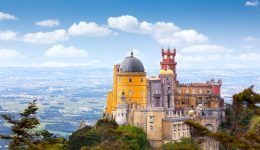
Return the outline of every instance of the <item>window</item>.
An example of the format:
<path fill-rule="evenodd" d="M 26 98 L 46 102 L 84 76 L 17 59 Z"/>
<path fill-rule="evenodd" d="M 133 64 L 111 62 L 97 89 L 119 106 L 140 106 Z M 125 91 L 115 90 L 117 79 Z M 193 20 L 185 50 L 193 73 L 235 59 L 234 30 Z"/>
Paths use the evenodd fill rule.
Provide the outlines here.
<path fill-rule="evenodd" d="M 143 82 L 143 78 L 141 78 L 141 82 Z"/>
<path fill-rule="evenodd" d="M 176 125 L 173 125 L 173 130 L 176 131 Z"/>
<path fill-rule="evenodd" d="M 167 59 L 167 55 L 164 55 L 164 59 Z"/>
<path fill-rule="evenodd" d="M 133 92 L 132 94 L 132 90 L 129 90 L 128 95 L 131 96 L 132 96 Z"/>
<path fill-rule="evenodd" d="M 153 130 L 153 125 L 150 125 L 150 130 Z"/>
<path fill-rule="evenodd" d="M 167 96 L 168 108 L 170 108 L 170 95 L 168 94 Z"/>
<path fill-rule="evenodd" d="M 170 55 L 170 59 L 173 59 L 173 55 Z"/>
<path fill-rule="evenodd" d="M 149 123 L 153 123 L 154 121 L 154 116 L 149 116 Z"/>
<path fill-rule="evenodd" d="M 129 78 L 129 82 L 132 82 L 132 78 Z"/>
<path fill-rule="evenodd" d="M 159 107 L 160 105 L 160 98 L 157 97 L 155 98 L 156 102 L 156 107 Z"/>

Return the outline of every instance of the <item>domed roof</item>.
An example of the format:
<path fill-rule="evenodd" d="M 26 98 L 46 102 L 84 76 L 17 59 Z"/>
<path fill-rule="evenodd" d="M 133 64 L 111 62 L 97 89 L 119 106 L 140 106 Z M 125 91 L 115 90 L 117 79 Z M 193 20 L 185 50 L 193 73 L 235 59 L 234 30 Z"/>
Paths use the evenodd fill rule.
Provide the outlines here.
<path fill-rule="evenodd" d="M 126 57 L 120 65 L 119 71 L 122 72 L 144 72 L 144 67 L 141 61 L 133 56 L 133 52 L 131 52 L 131 56 Z"/>
<path fill-rule="evenodd" d="M 166 71 L 162 69 L 163 70 L 160 70 L 159 74 L 166 74 Z"/>
<path fill-rule="evenodd" d="M 166 74 L 173 74 L 173 71 L 169 69 L 169 70 L 166 71 Z"/>
<path fill-rule="evenodd" d="M 162 69 L 163 70 L 160 70 L 159 74 L 173 74 L 173 71 L 169 69 L 170 70 L 166 70 Z"/>

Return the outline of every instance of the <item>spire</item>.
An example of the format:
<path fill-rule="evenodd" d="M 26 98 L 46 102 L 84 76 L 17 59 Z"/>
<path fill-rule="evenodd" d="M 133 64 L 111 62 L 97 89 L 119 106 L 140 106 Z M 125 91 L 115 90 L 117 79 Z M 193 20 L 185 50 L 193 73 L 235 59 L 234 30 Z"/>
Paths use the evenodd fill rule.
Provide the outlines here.
<path fill-rule="evenodd" d="M 133 51 L 131 51 L 130 56 L 133 57 Z"/>

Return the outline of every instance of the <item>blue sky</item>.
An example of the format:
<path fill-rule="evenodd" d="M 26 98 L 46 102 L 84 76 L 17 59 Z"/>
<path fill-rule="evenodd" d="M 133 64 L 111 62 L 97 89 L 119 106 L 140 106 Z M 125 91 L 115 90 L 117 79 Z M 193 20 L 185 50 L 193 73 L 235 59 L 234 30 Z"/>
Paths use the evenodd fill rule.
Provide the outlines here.
<path fill-rule="evenodd" d="M 256 68 L 260 66 L 260 6 L 258 0 L 159 0 L 141 0 L 36 0 L 0 0 L 0 67 L 6 67 L 10 66 L 21 67 L 62 67 L 66 66 L 105 67 L 111 67 L 115 64 L 121 62 L 128 52 L 134 51 L 135 55 L 142 60 L 147 70 L 159 68 L 159 64 L 161 57 L 160 48 L 177 48 L 177 53 L 178 68 L 192 69 L 197 68 Z"/>

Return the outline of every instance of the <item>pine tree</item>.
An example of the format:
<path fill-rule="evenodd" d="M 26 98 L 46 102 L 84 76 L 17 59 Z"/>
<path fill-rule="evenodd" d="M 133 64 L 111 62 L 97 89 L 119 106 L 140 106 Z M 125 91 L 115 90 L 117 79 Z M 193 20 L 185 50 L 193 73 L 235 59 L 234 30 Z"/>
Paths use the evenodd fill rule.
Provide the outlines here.
<path fill-rule="evenodd" d="M 57 138 L 47 130 L 36 130 L 38 126 L 40 123 L 36 115 L 38 108 L 36 104 L 36 100 L 33 100 L 24 110 L 22 113 L 19 113 L 19 117 L 14 117 L 13 115 L 7 114 L 1 114 L 0 117 L 4 119 L 5 121 L 11 125 L 11 135 L 1 135 L 0 133 L 0 139 L 6 139 L 10 140 L 9 147 L 9 149 L 14 150 L 27 149 L 40 150 L 44 149 L 43 147 L 57 146 L 57 144 L 61 144 L 64 143 L 64 139 Z M 63 146 L 58 145 L 61 147 Z"/>

